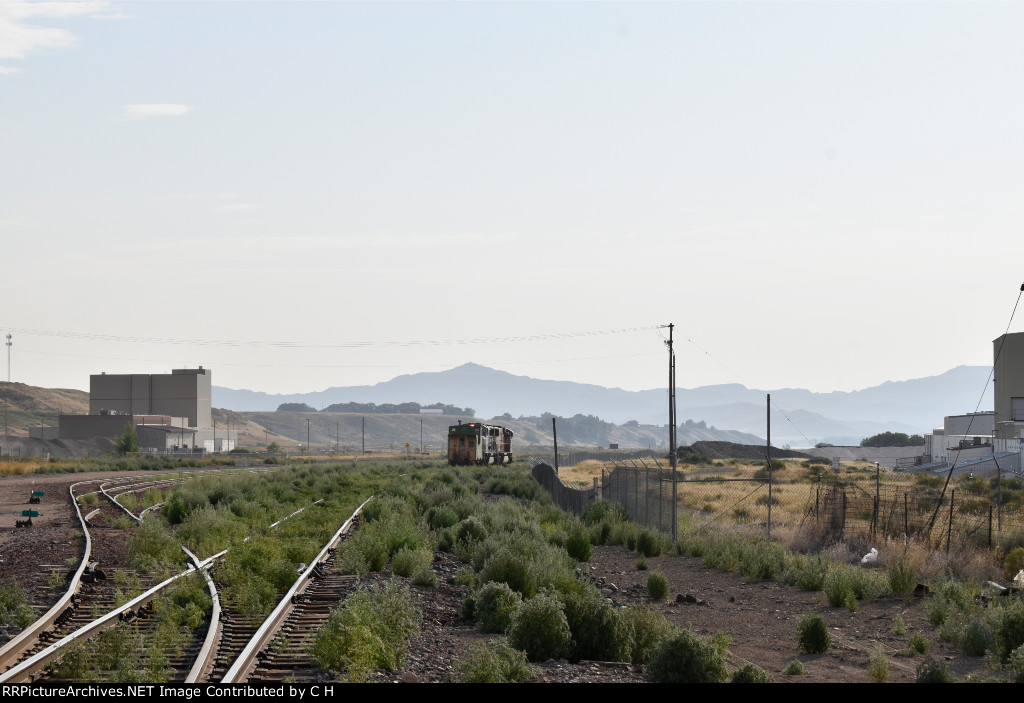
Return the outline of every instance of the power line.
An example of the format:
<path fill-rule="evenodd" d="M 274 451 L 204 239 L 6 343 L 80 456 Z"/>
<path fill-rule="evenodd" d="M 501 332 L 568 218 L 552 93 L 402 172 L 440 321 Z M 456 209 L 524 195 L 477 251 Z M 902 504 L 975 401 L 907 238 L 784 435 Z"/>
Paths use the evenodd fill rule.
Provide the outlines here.
<path fill-rule="evenodd" d="M 258 341 L 160 338 L 81 332 L 19 328 L 9 328 L 15 332 L 28 335 L 70 339 L 126 343 L 137 343 L 173 345 L 310 349 L 314 348 L 339 349 L 426 346 L 448 346 L 545 341 L 631 333 L 653 329 L 654 326 L 566 332 L 516 336 L 480 338 L 428 340 L 384 340 L 335 343 L 324 343 L 281 341 Z"/>

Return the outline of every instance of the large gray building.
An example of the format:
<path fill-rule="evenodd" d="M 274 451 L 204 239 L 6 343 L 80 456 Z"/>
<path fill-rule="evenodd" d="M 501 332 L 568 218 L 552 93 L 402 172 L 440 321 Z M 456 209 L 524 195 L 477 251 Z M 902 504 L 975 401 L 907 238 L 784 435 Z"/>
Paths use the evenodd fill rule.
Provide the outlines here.
<path fill-rule="evenodd" d="M 141 447 L 145 450 L 181 450 L 229 451 L 235 447 L 238 431 L 213 427 L 211 404 L 212 393 L 211 372 L 201 366 L 197 369 L 175 369 L 169 374 L 96 374 L 90 376 L 90 415 L 60 415 L 58 436 L 63 439 L 115 438 L 122 433 L 126 424 L 136 427 Z"/>
<path fill-rule="evenodd" d="M 212 386 L 210 369 L 175 369 L 169 374 L 99 374 L 90 376 L 90 416 L 113 412 L 130 415 L 164 415 L 187 418 L 189 427 L 201 429 L 212 428 L 211 406 Z"/>

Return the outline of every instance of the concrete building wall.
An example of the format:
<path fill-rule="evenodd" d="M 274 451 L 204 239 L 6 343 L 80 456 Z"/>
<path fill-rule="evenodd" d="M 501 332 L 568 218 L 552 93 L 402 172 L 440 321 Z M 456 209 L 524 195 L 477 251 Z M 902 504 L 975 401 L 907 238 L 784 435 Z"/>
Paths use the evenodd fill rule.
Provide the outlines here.
<path fill-rule="evenodd" d="M 990 438 L 994 431 L 995 424 L 994 419 L 995 415 L 991 412 L 980 412 L 961 415 L 948 416 L 944 418 L 944 428 L 947 439 L 955 444 L 963 437 L 977 437 Z"/>
<path fill-rule="evenodd" d="M 996 423 L 1016 420 L 1012 411 L 1014 397 L 1018 399 L 1018 406 L 1024 406 L 1024 333 L 1014 333 L 1000 336 L 993 341 L 994 373 L 994 406 Z M 1021 421 L 1024 421 L 1024 414 L 1018 412 Z"/>
<path fill-rule="evenodd" d="M 59 420 L 60 438 L 65 439 L 86 440 L 96 437 L 103 437 L 112 438 L 121 436 L 127 423 L 137 427 L 141 425 L 167 425 L 172 423 L 174 418 L 167 416 L 118 414 L 116 415 L 61 415 Z"/>
<path fill-rule="evenodd" d="M 162 414 L 187 418 L 189 427 L 208 428 L 212 426 L 211 404 L 212 398 L 212 378 L 210 369 L 174 369 L 171 374 L 99 374 L 90 376 L 90 415 L 97 415 L 104 410 L 127 414 Z"/>

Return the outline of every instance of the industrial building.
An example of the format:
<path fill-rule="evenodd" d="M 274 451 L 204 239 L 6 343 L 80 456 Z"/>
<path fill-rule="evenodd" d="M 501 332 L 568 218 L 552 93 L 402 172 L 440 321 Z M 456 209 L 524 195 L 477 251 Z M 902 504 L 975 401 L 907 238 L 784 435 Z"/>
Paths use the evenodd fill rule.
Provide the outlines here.
<path fill-rule="evenodd" d="M 135 428 L 143 451 L 157 452 L 172 451 L 228 452 L 235 447 L 238 431 L 215 427 L 212 418 L 211 400 L 212 394 L 211 370 L 200 367 L 196 369 L 173 369 L 170 374 L 96 374 L 90 376 L 90 411 L 88 415 L 60 415 L 56 438 L 78 440 L 98 437 L 115 438 L 121 435 L 128 423 Z"/>
<path fill-rule="evenodd" d="M 965 473 L 983 474 L 997 471 L 1020 472 L 1022 465 L 1022 437 L 1024 433 L 1024 333 L 1004 334 L 993 341 L 993 385 L 994 411 L 945 417 L 943 428 L 938 428 L 926 437 L 925 458 L 933 462 L 923 467 L 933 470 L 948 470 L 950 466 L 956 466 L 956 474 Z"/>

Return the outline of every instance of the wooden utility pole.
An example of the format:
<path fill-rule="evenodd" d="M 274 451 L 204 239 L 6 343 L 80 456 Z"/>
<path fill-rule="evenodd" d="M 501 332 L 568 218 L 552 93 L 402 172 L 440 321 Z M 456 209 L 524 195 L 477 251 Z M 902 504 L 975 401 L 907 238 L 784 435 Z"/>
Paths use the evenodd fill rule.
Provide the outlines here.
<path fill-rule="evenodd" d="M 773 476 L 771 460 L 770 422 L 770 392 L 767 396 L 767 449 L 766 453 L 769 485 L 768 516 L 768 534 L 770 537 L 772 524 L 772 498 Z"/>
<path fill-rule="evenodd" d="M 669 339 L 667 343 L 669 352 L 669 457 L 672 474 L 672 519 L 671 526 L 673 543 L 677 540 L 677 450 L 676 427 L 675 360 L 673 345 L 673 336 L 674 324 L 668 324 L 669 332 Z"/>
<path fill-rule="evenodd" d="M 557 438 L 556 419 L 553 415 L 552 418 L 553 438 L 554 444 L 554 468 L 557 476 L 559 472 Z"/>

